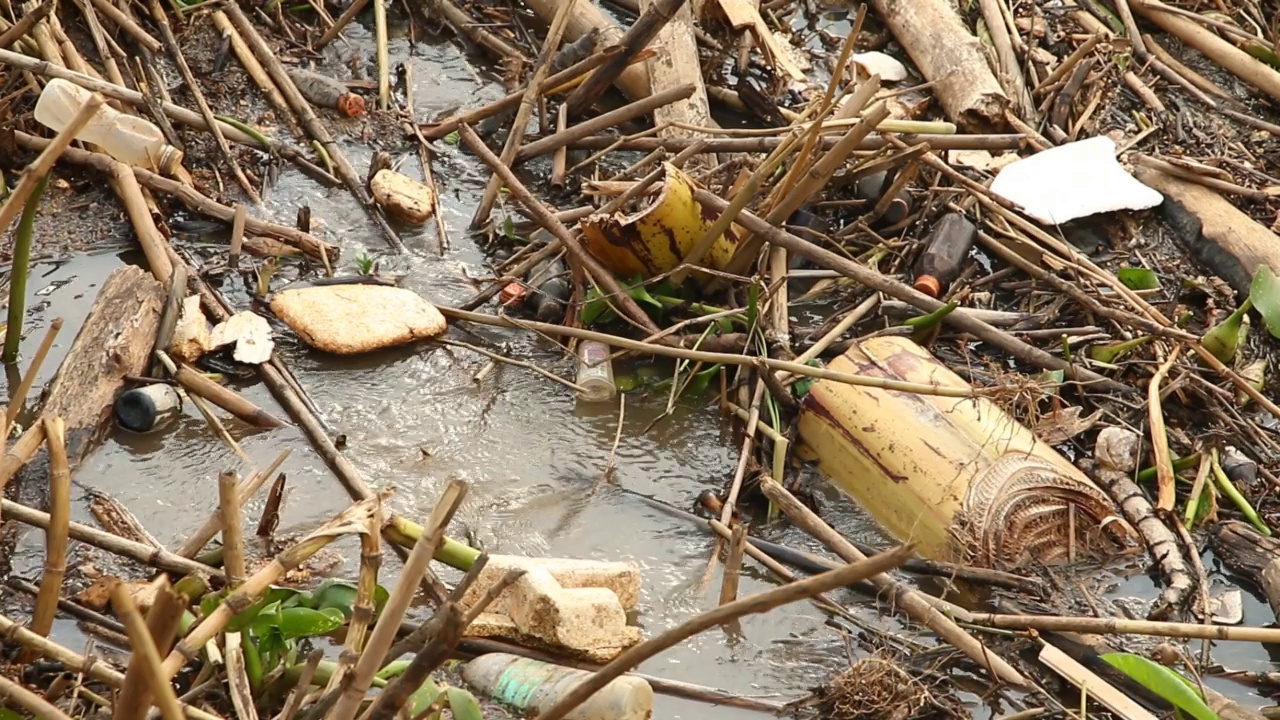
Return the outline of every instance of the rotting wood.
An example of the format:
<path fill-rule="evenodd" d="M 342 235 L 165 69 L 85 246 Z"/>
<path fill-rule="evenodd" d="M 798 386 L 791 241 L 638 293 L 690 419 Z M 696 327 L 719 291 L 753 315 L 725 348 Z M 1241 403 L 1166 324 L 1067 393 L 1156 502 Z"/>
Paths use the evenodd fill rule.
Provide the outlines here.
<path fill-rule="evenodd" d="M 1165 200 L 1160 209 L 1165 220 L 1174 230 L 1175 236 L 1191 255 L 1228 283 L 1238 294 L 1247 295 L 1256 268 L 1265 266 L 1280 268 L 1280 240 L 1272 231 L 1238 209 L 1218 193 L 1202 185 L 1178 178 L 1146 166 L 1139 166 L 1134 173 L 1138 179 L 1164 194 Z"/>
<path fill-rule="evenodd" d="M 957 13 L 954 3 L 943 0 L 917 0 L 913 2 L 900 2 L 896 0 L 875 0 L 874 4 L 879 16 L 906 50 L 927 80 L 933 83 L 933 89 L 948 117 L 959 126 L 979 130 L 998 129 L 1006 125 L 1005 113 L 1010 105 L 1010 100 L 989 67 L 980 42 L 968 29 Z"/>
<path fill-rule="evenodd" d="M 1237 521 L 1226 521 L 1215 526 L 1210 535 L 1215 553 L 1236 576 L 1251 581 L 1261 590 L 1277 619 L 1280 620 L 1280 539 L 1261 535 L 1246 523 Z"/>
<path fill-rule="evenodd" d="M 659 136 L 687 135 L 688 131 L 671 126 L 675 123 L 704 127 L 717 127 L 710 113 L 708 97 L 703 79 L 696 39 L 693 31 L 695 26 L 693 13 L 689 3 L 685 2 L 679 5 L 670 21 L 659 32 L 653 43 L 663 51 L 647 62 L 652 93 L 658 93 L 670 88 L 693 84 L 696 88 L 690 97 L 653 110 L 655 126 L 662 128 L 659 132 Z M 652 6 L 651 0 L 641 0 L 645 7 Z"/>

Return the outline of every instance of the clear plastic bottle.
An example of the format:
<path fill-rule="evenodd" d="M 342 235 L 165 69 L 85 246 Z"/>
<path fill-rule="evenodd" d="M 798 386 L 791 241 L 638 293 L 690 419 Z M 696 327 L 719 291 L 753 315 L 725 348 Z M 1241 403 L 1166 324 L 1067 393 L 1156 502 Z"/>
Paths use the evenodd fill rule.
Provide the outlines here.
<path fill-rule="evenodd" d="M 593 673 L 502 653 L 489 653 L 473 659 L 462 669 L 463 678 L 472 688 L 521 711 L 543 713 Z M 651 717 L 654 694 L 652 688 L 644 679 L 632 676 L 623 676 L 615 679 L 565 716 L 565 720 L 645 720 Z"/>
<path fill-rule="evenodd" d="M 577 349 L 579 364 L 576 383 L 585 390 L 579 394 L 581 399 L 588 402 L 602 402 L 610 400 L 616 395 L 617 389 L 614 381 L 611 361 L 605 360 L 611 352 L 609 346 L 597 341 L 585 340 L 580 342 Z"/>
<path fill-rule="evenodd" d="M 77 135 L 77 139 L 97 146 L 116 159 L 127 164 L 161 172 L 170 176 L 181 164 L 183 153 L 167 143 L 163 134 L 155 125 L 140 117 L 123 113 L 103 103 L 97 112 Z M 57 78 L 50 81 L 42 92 L 34 111 L 36 121 L 57 132 L 66 127 L 93 96 L 91 91 L 64 79 Z"/>

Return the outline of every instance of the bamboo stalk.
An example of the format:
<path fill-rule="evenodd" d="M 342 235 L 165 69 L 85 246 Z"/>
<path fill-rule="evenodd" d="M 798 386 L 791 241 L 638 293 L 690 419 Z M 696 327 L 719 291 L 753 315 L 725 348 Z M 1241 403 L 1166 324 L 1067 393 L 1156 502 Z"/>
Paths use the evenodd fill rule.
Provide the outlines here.
<path fill-rule="evenodd" d="M 596 150 L 605 149 L 650 152 L 659 149 L 676 152 L 686 149 L 698 142 L 706 142 L 703 153 L 727 153 L 768 152 L 786 141 L 785 137 L 709 138 L 681 137 L 659 137 L 619 138 L 607 135 L 597 135 L 576 140 L 570 144 L 570 148 Z M 901 135 L 901 141 L 909 145 L 928 144 L 932 150 L 983 149 L 993 151 L 1022 149 L 1027 144 L 1023 134 L 958 134 L 954 135 Z M 875 151 L 891 145 L 890 141 L 882 137 L 868 137 L 858 146 L 857 151 Z M 822 137 L 817 147 L 828 149 L 833 148 L 840 138 L 828 135 Z"/>
<path fill-rule="evenodd" d="M 41 20 L 45 18 L 57 4 L 50 0 L 46 0 L 35 8 L 27 12 L 16 22 L 6 30 L 0 34 L 0 49 L 6 49 L 24 37 Z"/>
<path fill-rule="evenodd" d="M 570 96 L 567 101 L 569 115 L 578 116 L 585 112 L 622 74 L 629 66 L 631 58 L 646 48 L 685 3 L 685 0 L 655 0 L 638 18 L 615 44 L 623 48 L 623 52 L 612 58 L 592 73 Z"/>
<path fill-rule="evenodd" d="M 690 97 L 697 88 L 694 84 L 686 84 L 641 99 L 568 128 L 564 133 L 559 132 L 528 144 L 520 149 L 515 159 L 521 161 L 552 152 L 558 148 L 568 146 L 584 138 L 633 119 L 649 114 L 655 109 Z"/>
<path fill-rule="evenodd" d="M 50 460 L 49 501 L 51 522 L 46 532 L 46 556 L 44 572 L 41 582 L 30 627 L 35 632 L 43 636 L 48 636 L 58 609 L 58 602 L 65 576 L 69 533 L 70 511 L 70 473 L 65 444 L 64 423 L 60 417 L 44 417 L 43 422 L 48 441 Z M 35 658 L 36 652 L 28 648 L 21 656 L 20 663 L 31 663 Z"/>
<path fill-rule="evenodd" d="M 36 423 L 25 431 L 0 459 L 0 493 L 2 493 L 7 484 L 17 473 L 22 467 L 32 459 L 45 439 L 43 423 Z"/>
<path fill-rule="evenodd" d="M 268 102 L 275 110 L 280 119 L 288 124 L 297 137 L 305 134 L 298 124 L 297 119 L 277 87 L 233 25 L 221 10 L 216 10 L 210 14 L 214 23 L 221 35 L 229 40 L 232 49 L 241 64 L 263 93 Z M 352 7 L 362 4 L 356 1 Z"/>
<path fill-rule="evenodd" d="M 312 46 L 318 52 L 335 39 L 342 31 L 367 5 L 370 0 L 354 0 Z"/>
<path fill-rule="evenodd" d="M 729 544 L 728 555 L 725 563 L 723 579 L 719 601 L 719 605 L 723 606 L 736 600 L 737 596 L 742 563 L 747 534 L 745 525 L 737 524 L 733 529 Z"/>
<path fill-rule="evenodd" d="M 140 676 L 149 683 L 151 692 L 164 720 L 185 720 L 172 686 L 163 670 L 159 651 L 144 620 L 133 599 L 126 584 L 120 583 L 112 590 L 112 605 L 116 614 L 124 624 L 130 640 L 131 650 L 130 666 L 139 665 L 143 668 Z"/>
<path fill-rule="evenodd" d="M 27 395 L 31 388 L 47 355 L 63 324 L 63 319 L 59 317 L 53 320 L 18 387 L 14 392 L 5 415 L 5 428 L 12 427 L 14 421 L 22 409 Z"/>
<path fill-rule="evenodd" d="M 109 166 L 108 177 L 126 211 L 147 261 L 147 265 L 152 273 L 162 285 L 168 285 L 173 272 L 172 261 L 167 252 L 167 242 L 157 226 L 153 215 L 135 175 L 133 166 L 112 160 Z"/>
<path fill-rule="evenodd" d="M 886 574 L 879 574 L 869 579 L 878 589 L 893 596 L 896 606 L 916 621 L 925 625 L 992 675 L 993 679 L 1019 687 L 1028 687 L 1029 683 L 1020 672 L 933 607 L 919 592 L 904 586 Z M 849 563 L 867 557 L 772 478 L 764 477 L 761 481 L 761 488 L 765 495 L 795 523 L 825 544 Z"/>
<path fill-rule="evenodd" d="M 1153 452 L 1153 459 L 1157 474 L 1158 497 L 1156 506 L 1157 512 L 1168 513 L 1173 511 L 1176 498 L 1175 480 L 1168 438 L 1166 431 L 1160 389 L 1161 384 L 1180 354 L 1181 346 L 1176 344 L 1168 357 L 1159 367 L 1148 384 L 1148 410 Z"/>
<path fill-rule="evenodd" d="M 72 720 L 71 718 L 41 696 L 12 680 L 0 675 L 0 696 L 11 700 L 40 720 Z"/>
<path fill-rule="evenodd" d="M 443 540 L 445 528 L 467 494 L 467 484 L 453 479 L 445 489 L 425 526 L 426 536 L 414 546 L 397 583 L 369 637 L 368 643 L 353 669 L 344 680 L 341 693 L 332 709 L 326 716 L 326 720 L 352 720 L 394 640 L 402 618 L 414 596 L 421 580 L 428 571 L 429 563 Z"/>
<path fill-rule="evenodd" d="M 909 549 L 904 546 L 876 557 L 860 561 L 832 571 L 741 599 L 696 616 L 685 623 L 628 649 L 592 676 L 577 685 L 550 708 L 538 716 L 536 720 L 561 720 L 571 711 L 610 682 L 654 655 L 706 630 L 747 615 L 767 612 L 775 608 L 872 577 L 892 569 L 909 556 Z"/>
<path fill-rule="evenodd" d="M 159 654 L 167 653 L 174 644 L 188 599 L 172 590 L 167 577 L 161 574 L 152 584 L 156 587 L 155 600 L 146 615 L 146 627 Z M 113 704 L 113 720 L 143 720 L 153 700 L 153 693 L 146 679 L 148 671 L 144 663 L 130 662 L 120 686 L 120 692 Z"/>
<path fill-rule="evenodd" d="M 375 25 L 376 58 L 377 66 L 379 108 L 384 111 L 391 109 L 390 67 L 386 10 L 386 0 L 373 0 Z"/>
<path fill-rule="evenodd" d="M 147 32 L 132 19 L 108 0 L 90 0 L 95 8 L 119 27 L 123 32 L 131 37 L 152 53 L 158 52 L 164 47 L 161 43 Z"/>
<path fill-rule="evenodd" d="M 224 472 L 219 474 L 218 483 L 222 529 L 223 567 L 230 585 L 235 586 L 244 580 L 246 571 L 243 538 L 243 526 L 241 510 L 241 500 L 238 496 L 237 487 L 238 476 L 233 472 Z"/>
<path fill-rule="evenodd" d="M 284 427 L 286 423 L 249 401 L 241 395 L 211 379 L 202 373 L 184 364 L 178 367 L 174 377 L 184 388 L 218 406 L 247 423 L 260 428 L 269 428 Z"/>
<path fill-rule="evenodd" d="M 213 537 L 221 531 L 223 525 L 221 511 L 217 510 L 178 548 L 175 554 L 185 558 L 194 558 Z M 277 470 L 292 451 L 284 450 L 265 470 L 256 471 L 237 488 L 237 497 L 242 503 L 248 501 Z"/>

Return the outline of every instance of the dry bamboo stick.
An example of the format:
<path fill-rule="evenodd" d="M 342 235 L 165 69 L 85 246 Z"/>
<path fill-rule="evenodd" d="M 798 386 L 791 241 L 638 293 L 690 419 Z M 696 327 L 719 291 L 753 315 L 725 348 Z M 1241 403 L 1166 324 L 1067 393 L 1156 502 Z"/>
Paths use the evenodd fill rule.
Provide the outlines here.
<path fill-rule="evenodd" d="M 72 522 L 68 525 L 71 538 L 134 560 L 143 564 L 163 570 L 185 574 L 196 574 L 218 578 L 222 576 L 221 572 L 209 566 L 145 544 L 125 539 L 98 529 Z M 0 499 L 0 508 L 4 517 L 47 530 L 52 522 L 49 514 L 6 499 Z"/>
<path fill-rule="evenodd" d="M 70 511 L 70 475 L 65 443 L 64 424 L 60 417 L 44 417 L 43 422 L 48 443 L 50 459 L 49 502 L 51 522 L 46 532 L 46 555 L 44 572 L 38 593 L 30 629 L 43 636 L 47 636 L 52 628 L 65 575 L 69 533 Z M 28 647 L 21 656 L 21 663 L 31 663 L 36 653 Z"/>
<path fill-rule="evenodd" d="M 18 387 L 14 392 L 5 414 L 4 428 L 12 427 L 18 415 L 46 357 L 63 324 L 63 319 L 60 317 L 53 320 Z M 0 439 L 0 449 L 4 440 Z"/>
<path fill-rule="evenodd" d="M 173 647 L 186 605 L 189 600 L 173 591 L 166 576 L 160 574 L 152 584 L 156 589 L 154 602 L 146 615 L 146 627 L 159 653 L 166 654 Z M 113 720 L 143 720 L 151 706 L 153 695 L 145 676 L 148 672 L 144 663 L 131 662 L 119 686 L 120 691 L 113 704 Z"/>
<path fill-rule="evenodd" d="M 227 38 L 233 51 L 241 64 L 263 93 L 268 102 L 275 110 L 281 120 L 289 125 L 295 136 L 303 136 L 304 132 L 298 123 L 297 119 L 277 87 L 238 32 L 221 10 L 215 10 L 211 15 L 215 26 L 223 37 Z"/>
<path fill-rule="evenodd" d="M 994 679 L 1019 687 L 1030 687 L 1026 678 L 1012 666 L 937 610 L 917 591 L 904 586 L 885 573 L 868 578 L 881 591 L 891 594 L 897 606 L 916 621 L 924 624 L 979 665 L 989 671 Z M 802 504 L 784 487 L 771 478 L 765 476 L 761 481 L 762 490 L 793 522 L 821 541 L 848 562 L 863 561 L 867 557 L 814 513 Z"/>
<path fill-rule="evenodd" d="M 222 516 L 220 510 L 215 510 L 206 520 L 174 553 L 180 557 L 189 558 L 195 557 L 213 537 L 222 530 Z M 237 488 L 237 497 L 242 503 L 247 502 L 278 469 L 289 455 L 291 451 L 285 450 L 264 470 L 256 471 Z"/>
<path fill-rule="evenodd" d="M 6 49 L 27 35 L 36 24 L 50 13 L 56 4 L 50 0 L 46 0 L 39 5 L 25 14 L 19 20 L 2 33 L 0 33 L 0 49 Z"/>
<path fill-rule="evenodd" d="M 230 413 L 245 422 L 260 428 L 269 428 L 284 427 L 286 423 L 251 402 L 239 394 L 207 377 L 202 373 L 186 365 L 180 365 L 173 378 L 190 392 L 200 396 Z"/>
<path fill-rule="evenodd" d="M 241 505 L 243 501 L 238 495 L 238 476 L 233 472 L 224 472 L 219 474 L 218 483 L 220 516 L 222 528 L 223 567 L 230 585 L 235 586 L 244 580 L 246 571 L 243 536 L 243 526 Z"/>
<path fill-rule="evenodd" d="M 0 674 L 0 697 L 11 700 L 40 720 L 72 720 L 71 718 L 41 696 L 16 682 Z"/>
<path fill-rule="evenodd" d="M 163 45 L 156 39 L 148 33 L 132 19 L 108 0 L 91 0 L 94 7 L 119 27 L 123 32 L 131 37 L 149 51 L 155 53 L 163 49 Z"/>
<path fill-rule="evenodd" d="M 160 653 L 142 616 L 135 603 L 127 585 L 121 582 L 112 590 L 112 605 L 116 614 L 125 625 L 131 645 L 130 667 L 139 664 L 142 668 L 141 677 L 149 683 L 151 692 L 156 701 L 164 720 L 185 720 L 172 685 L 162 669 Z"/>
<path fill-rule="evenodd" d="M 624 122 L 650 113 L 655 109 L 676 101 L 687 99 L 696 91 L 696 85 L 688 84 L 652 95 L 568 128 L 565 132 L 555 134 L 530 143 L 519 150 L 517 160 L 524 160 L 554 151 L 560 147 L 568 146 L 581 139 Z"/>

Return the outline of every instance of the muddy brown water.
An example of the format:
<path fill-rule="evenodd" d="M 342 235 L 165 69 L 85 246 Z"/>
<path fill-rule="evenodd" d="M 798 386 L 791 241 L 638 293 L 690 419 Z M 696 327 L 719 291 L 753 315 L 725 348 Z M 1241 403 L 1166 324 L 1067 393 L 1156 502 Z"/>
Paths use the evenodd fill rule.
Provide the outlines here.
<path fill-rule="evenodd" d="M 644 568 L 644 590 L 636 622 L 651 636 L 715 605 L 719 574 L 705 591 L 699 588 L 711 545 L 703 531 L 607 484 L 592 492 L 608 463 L 618 421 L 618 407 L 581 405 L 562 387 L 518 368 L 502 367 L 478 383 L 472 379 L 485 360 L 465 350 L 426 345 L 354 359 L 337 359 L 309 352 L 284 331 L 277 334 L 277 345 L 330 424 L 349 439 L 346 453 L 375 488 L 396 487 L 393 506 L 408 517 L 424 519 L 449 478 L 465 479 L 471 492 L 450 532 L 474 538 L 489 551 L 635 561 Z M 487 176 L 473 157 L 442 143 L 434 166 L 452 249 L 441 256 L 432 226 L 402 234 L 412 252 L 399 258 L 386 255 L 383 241 L 344 189 L 322 189 L 288 167 L 261 212 L 287 224 L 303 202 L 328 224 L 327 237 L 342 246 L 341 272 L 352 273 L 362 252 L 381 257 L 385 271 L 404 275 L 403 285 L 441 303 L 457 303 L 475 291 L 471 278 L 488 275 L 480 249 L 464 230 Z M 104 491 L 124 503 L 161 542 L 174 547 L 216 507 L 217 473 L 237 466 L 232 452 L 215 439 L 191 406 L 179 423 L 161 434 L 142 437 L 117 433 L 75 473 L 73 520 L 92 524 L 83 487 Z M 709 631 L 645 663 L 644 672 L 768 699 L 792 700 L 846 665 L 845 643 L 810 604 L 796 604 L 770 614 L 745 618 L 737 629 Z M 700 490 L 722 487 L 735 470 L 740 444 L 707 397 L 685 398 L 672 416 L 645 430 L 665 409 L 666 392 L 629 393 L 616 461 L 618 485 L 688 509 Z M 81 254 L 37 266 L 29 284 L 29 349 L 55 316 L 66 326 L 40 376 L 51 378 L 107 274 L 139 254 L 122 250 Z M 346 493 L 296 428 L 254 433 L 232 422 L 233 432 L 251 458 L 263 466 L 285 447 L 294 451 L 284 466 L 290 485 L 280 531 L 311 528 L 350 504 Z M 418 118 L 431 118 L 460 105 L 475 105 L 499 96 L 500 86 L 481 67 L 448 41 L 409 44 L 402 33 L 390 43 L 391 61 L 413 63 Z M 489 345 L 571 376 L 572 365 L 549 344 L 519 333 L 476 327 L 477 338 L 453 329 L 456 338 Z M 822 487 L 824 516 L 847 535 L 868 542 L 883 541 L 875 526 L 830 488 Z M 757 713 L 659 697 L 654 717 L 729 719 L 759 717 Z M 1270 671 L 1271 659 L 1261 646 L 1226 643 L 1215 648 L 1215 658 L 1232 670 Z M 1156 591 L 1142 574 L 1111 584 L 1104 595 L 1140 612 Z M 36 580 L 43 562 L 42 534 L 26 531 L 17 543 L 14 574 Z M 870 600 L 843 596 L 865 620 L 894 633 L 903 630 L 898 621 L 878 616 Z M 343 558 L 335 576 L 353 577 L 359 560 L 355 542 L 332 545 Z M 1247 595 L 1245 623 L 1266 625 L 1272 618 L 1265 604 Z M 85 638 L 71 621 L 60 620 L 54 638 L 78 648 Z M 356 168 L 366 168 L 372 149 L 350 140 L 344 146 Z M 371 28 L 354 25 L 345 33 L 356 48 L 371 49 Z M 1211 685 L 1253 706 L 1265 702 L 1227 681 Z M 741 592 L 758 592 L 773 585 L 749 567 Z M 814 542 L 792 530 L 778 529 L 776 539 L 818 551 Z M 276 408 L 265 388 L 253 384 L 242 389 L 254 402 Z M 419 172 L 412 150 L 400 149 L 410 173 Z M 329 67 L 341 67 L 343 48 L 330 51 Z M 1206 556 L 1216 586 L 1228 584 Z M 250 503 L 249 518 L 255 523 L 262 497 Z M 248 305 L 244 292 L 229 292 L 242 309 Z M 71 557 L 86 559 L 86 549 L 79 545 Z M 976 702 L 970 706 L 979 717 L 989 713 Z M 388 553 L 388 571 L 399 567 Z"/>

